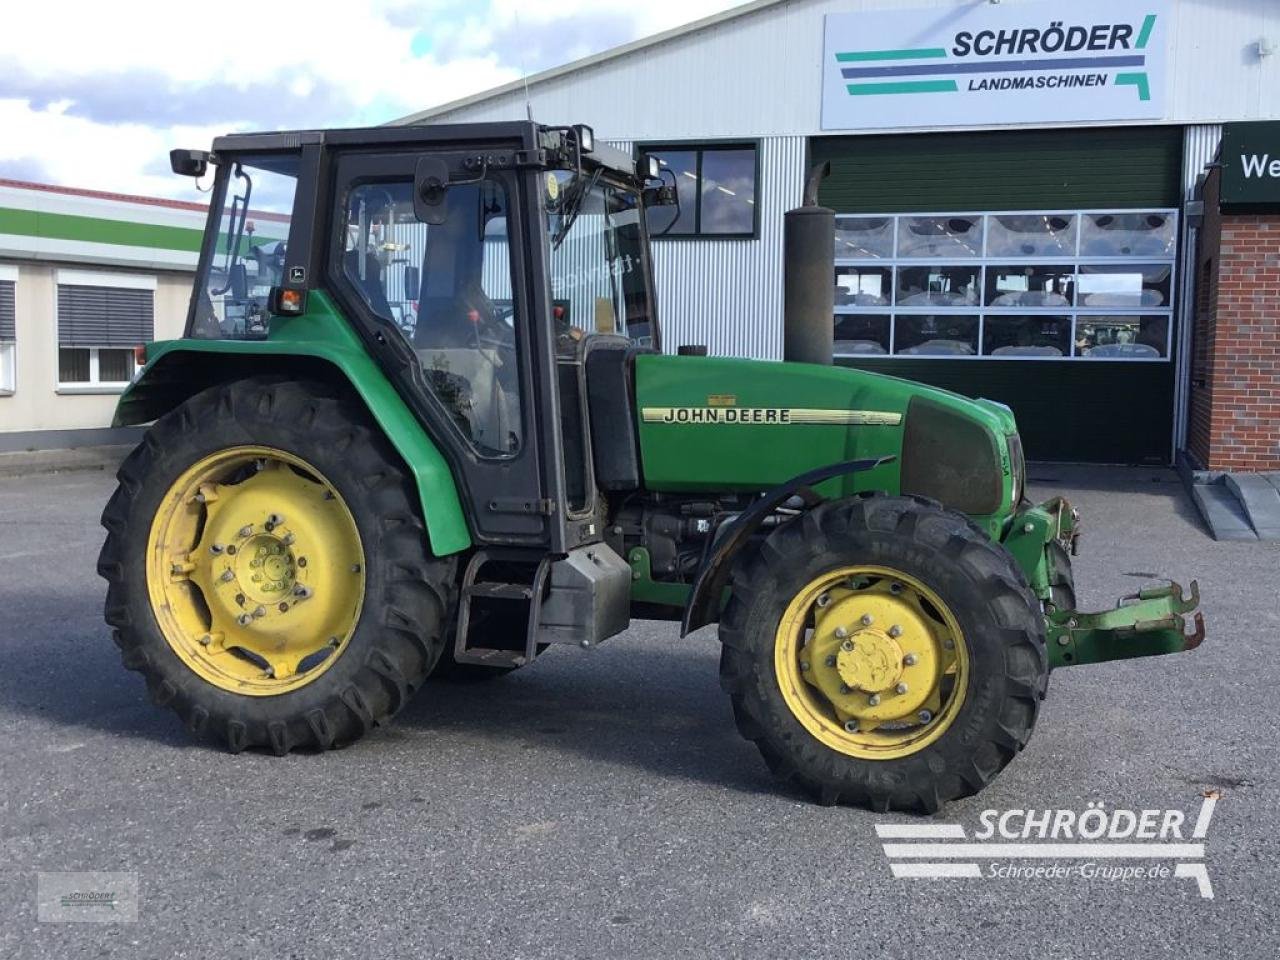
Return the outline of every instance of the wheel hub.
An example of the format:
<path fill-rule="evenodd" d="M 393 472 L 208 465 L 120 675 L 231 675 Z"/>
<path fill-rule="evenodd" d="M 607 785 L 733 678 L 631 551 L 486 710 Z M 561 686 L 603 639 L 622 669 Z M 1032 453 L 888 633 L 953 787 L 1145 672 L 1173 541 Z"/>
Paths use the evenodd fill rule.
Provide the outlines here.
<path fill-rule="evenodd" d="M 785 700 L 805 726 L 834 748 L 854 755 L 879 757 L 904 755 L 935 739 L 955 717 L 967 678 L 967 661 L 958 627 L 932 591 L 908 577 L 882 567 L 851 567 L 817 578 L 791 602 L 779 625 L 776 665 Z"/>
<path fill-rule="evenodd" d="M 243 592 L 259 601 L 277 601 L 291 593 L 296 583 L 296 557 L 288 544 L 279 535 L 263 533 L 250 537 L 238 552 L 237 561 L 233 566 L 234 580 L 230 581 Z"/>
<path fill-rule="evenodd" d="M 904 653 L 900 645 L 885 633 L 872 629 L 863 629 L 852 634 L 848 642 L 848 650 L 843 643 L 837 657 L 836 669 L 843 683 L 852 689 L 873 692 L 883 691 L 896 684 L 901 676 Z"/>
<path fill-rule="evenodd" d="M 364 565 L 359 536 L 349 511 L 331 486 L 293 455 L 257 448 L 238 448 L 213 455 L 192 467 L 171 489 L 153 524 L 151 561 L 164 563 L 168 577 L 150 580 L 154 610 L 171 647 L 204 679 L 234 692 L 258 695 L 281 693 L 314 679 L 341 651 L 356 627 L 364 595 Z"/>

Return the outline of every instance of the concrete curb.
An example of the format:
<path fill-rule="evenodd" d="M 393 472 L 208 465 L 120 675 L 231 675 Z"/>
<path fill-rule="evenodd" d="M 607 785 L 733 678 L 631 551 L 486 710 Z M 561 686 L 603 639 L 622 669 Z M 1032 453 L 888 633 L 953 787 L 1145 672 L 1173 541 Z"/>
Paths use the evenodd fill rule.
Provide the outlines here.
<path fill-rule="evenodd" d="M 73 449 L 24 451 L 0 453 L 0 478 L 17 478 L 67 472 L 105 471 L 113 472 L 134 447 L 130 445 L 105 445 L 84 447 Z"/>

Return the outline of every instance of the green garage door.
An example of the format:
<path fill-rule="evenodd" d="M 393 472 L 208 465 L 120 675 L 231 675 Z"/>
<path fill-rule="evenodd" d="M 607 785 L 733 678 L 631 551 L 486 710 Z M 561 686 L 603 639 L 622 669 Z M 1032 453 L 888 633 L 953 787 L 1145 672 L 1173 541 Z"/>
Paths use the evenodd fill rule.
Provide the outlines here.
<path fill-rule="evenodd" d="M 809 145 L 813 162 L 831 160 L 832 172 L 823 185 L 820 202 L 837 210 L 837 362 L 935 384 L 961 393 L 995 399 L 1014 408 L 1028 453 L 1033 459 L 1123 463 L 1170 461 L 1173 402 L 1174 293 L 1182 134 L 1178 127 L 814 138 Z"/>

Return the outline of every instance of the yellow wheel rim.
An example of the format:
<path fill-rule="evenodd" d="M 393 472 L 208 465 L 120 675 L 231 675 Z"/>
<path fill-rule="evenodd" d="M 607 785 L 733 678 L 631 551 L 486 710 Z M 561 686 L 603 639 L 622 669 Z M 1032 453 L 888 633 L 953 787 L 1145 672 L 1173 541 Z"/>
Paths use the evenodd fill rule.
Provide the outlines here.
<path fill-rule="evenodd" d="M 176 655 L 202 679 L 222 689 L 250 696 L 281 695 L 315 681 L 341 657 L 358 623 L 365 591 L 365 560 L 354 517 L 337 491 L 315 468 L 293 454 L 267 447 L 237 446 L 203 458 L 183 473 L 167 491 L 152 522 L 147 549 L 147 578 L 150 601 L 162 634 Z"/>
<path fill-rule="evenodd" d="M 937 740 L 953 723 L 964 700 L 969 678 L 969 652 L 955 616 L 937 594 L 918 580 L 891 568 L 879 566 L 845 566 L 820 575 L 798 592 L 784 612 L 776 631 L 775 672 L 784 699 L 794 716 L 819 741 L 838 752 L 863 759 L 894 759 L 914 754 Z"/>

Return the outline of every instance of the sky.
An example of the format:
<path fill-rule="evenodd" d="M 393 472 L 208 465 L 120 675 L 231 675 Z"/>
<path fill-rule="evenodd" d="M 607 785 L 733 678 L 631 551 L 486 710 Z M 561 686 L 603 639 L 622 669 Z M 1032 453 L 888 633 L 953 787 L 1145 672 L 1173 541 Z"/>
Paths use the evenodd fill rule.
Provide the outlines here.
<path fill-rule="evenodd" d="M 151 196 L 197 199 L 191 180 L 171 174 L 167 152 L 174 147 L 207 148 L 215 135 L 236 131 L 378 124 L 718 12 L 743 0 L 649 0 L 608 9 L 597 0 L 342 0 L 266 0 L 192 3 L 152 0 L 50 0 L 6 6 L 0 45 L 0 177 Z"/>

